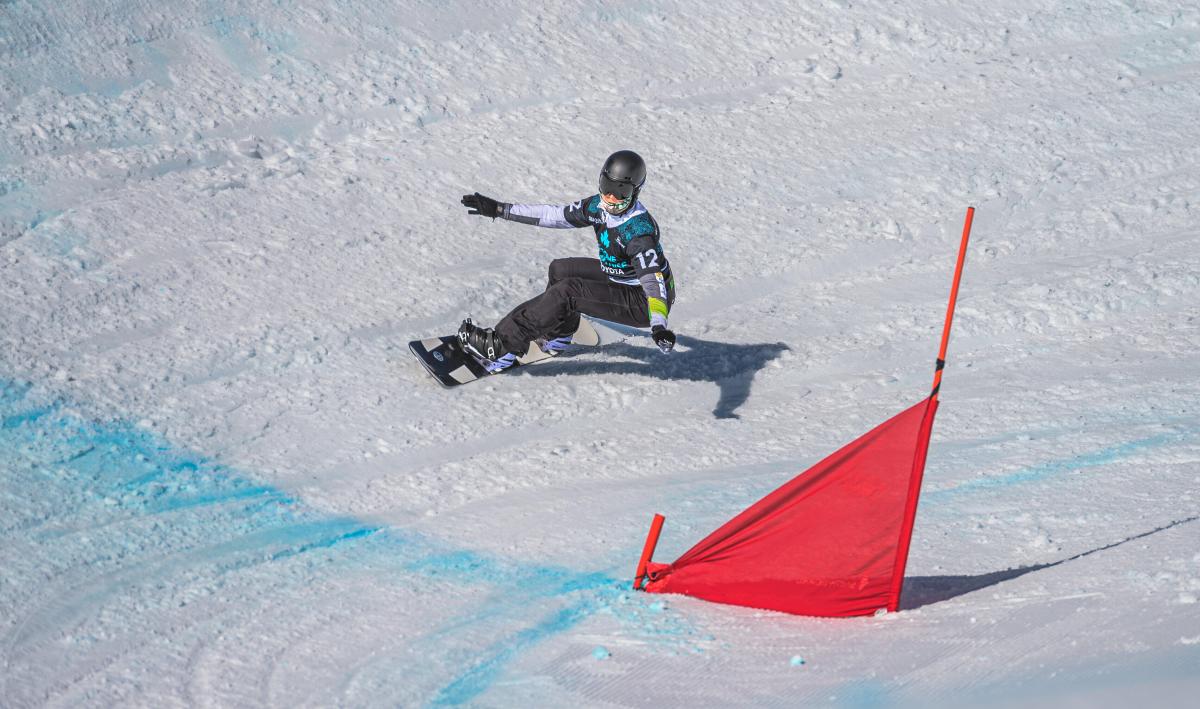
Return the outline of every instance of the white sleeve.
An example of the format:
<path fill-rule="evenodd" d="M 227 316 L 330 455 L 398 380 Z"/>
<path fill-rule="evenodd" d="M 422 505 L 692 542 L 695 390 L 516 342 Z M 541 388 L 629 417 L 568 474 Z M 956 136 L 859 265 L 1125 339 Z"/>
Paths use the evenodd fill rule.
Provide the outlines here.
<path fill-rule="evenodd" d="M 567 207 L 563 205 L 556 205 L 538 204 L 534 205 L 518 204 L 510 204 L 505 207 L 502 214 L 503 219 L 550 228 L 575 228 L 579 225 L 567 221 L 565 214 Z"/>

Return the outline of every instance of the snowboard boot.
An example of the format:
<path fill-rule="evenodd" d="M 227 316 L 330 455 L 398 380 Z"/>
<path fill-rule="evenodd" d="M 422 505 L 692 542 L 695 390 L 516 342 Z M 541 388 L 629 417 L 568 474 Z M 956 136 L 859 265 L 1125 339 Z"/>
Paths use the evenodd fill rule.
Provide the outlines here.
<path fill-rule="evenodd" d="M 468 317 L 460 327 L 458 333 L 459 340 L 464 349 L 479 358 L 487 371 L 491 373 L 497 373 L 513 365 L 516 361 L 516 354 L 507 351 L 498 335 L 490 328 L 483 328 L 474 324 Z"/>

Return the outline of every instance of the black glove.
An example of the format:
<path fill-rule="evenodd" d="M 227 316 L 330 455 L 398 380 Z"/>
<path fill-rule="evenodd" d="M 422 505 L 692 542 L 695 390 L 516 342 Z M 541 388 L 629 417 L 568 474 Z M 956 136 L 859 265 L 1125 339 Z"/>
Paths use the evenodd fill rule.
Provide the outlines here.
<path fill-rule="evenodd" d="M 474 194 L 462 196 L 461 203 L 469 209 L 468 214 L 485 216 L 494 219 L 502 215 L 503 207 L 502 203 L 476 192 Z"/>
<path fill-rule="evenodd" d="M 652 327 L 652 338 L 663 354 L 670 354 L 676 343 L 676 337 L 672 331 L 661 325 L 656 325 Z"/>

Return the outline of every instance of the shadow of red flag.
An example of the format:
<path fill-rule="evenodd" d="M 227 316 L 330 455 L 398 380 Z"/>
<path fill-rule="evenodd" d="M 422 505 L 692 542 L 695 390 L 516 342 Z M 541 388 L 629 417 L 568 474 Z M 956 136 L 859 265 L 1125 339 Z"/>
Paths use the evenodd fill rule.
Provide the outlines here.
<path fill-rule="evenodd" d="M 884 422 L 754 504 L 695 545 L 672 564 L 649 564 L 647 592 L 686 594 L 716 602 L 816 616 L 856 616 L 897 609 L 922 473 L 937 402 L 932 396 Z"/>

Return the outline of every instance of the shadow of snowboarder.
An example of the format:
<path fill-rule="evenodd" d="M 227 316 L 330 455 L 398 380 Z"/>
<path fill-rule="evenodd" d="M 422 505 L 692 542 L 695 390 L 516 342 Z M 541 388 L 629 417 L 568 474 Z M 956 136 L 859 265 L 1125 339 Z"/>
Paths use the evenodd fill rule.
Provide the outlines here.
<path fill-rule="evenodd" d="M 546 376 L 600 374 L 634 374 L 666 380 L 707 381 L 717 384 L 721 392 L 713 413 L 716 418 L 738 418 L 736 411 L 748 398 L 755 374 L 790 348 L 783 343 L 729 344 L 680 335 L 677 342 L 680 347 L 666 357 L 653 346 L 637 346 L 624 342 L 603 346 L 600 351 L 606 354 L 630 358 L 631 362 L 597 362 L 577 357 L 588 350 L 582 350 L 562 356 L 562 360 L 547 367 L 531 367 L 525 370 L 530 376 Z"/>

